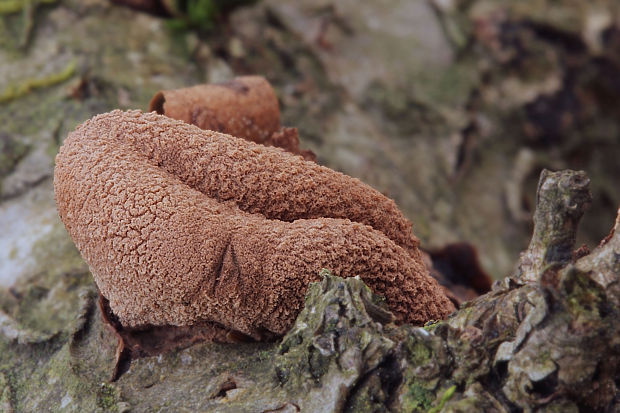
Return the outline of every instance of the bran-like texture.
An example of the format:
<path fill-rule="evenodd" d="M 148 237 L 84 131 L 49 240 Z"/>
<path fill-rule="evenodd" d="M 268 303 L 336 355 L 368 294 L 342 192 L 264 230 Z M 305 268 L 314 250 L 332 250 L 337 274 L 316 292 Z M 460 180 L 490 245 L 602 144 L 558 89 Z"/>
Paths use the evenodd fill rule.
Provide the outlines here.
<path fill-rule="evenodd" d="M 149 105 L 149 111 L 155 111 L 160 114 L 195 125 L 202 129 L 221 132 L 268 146 L 280 147 L 292 153 L 303 156 L 307 160 L 316 160 L 314 153 L 300 148 L 300 142 L 296 128 L 282 128 L 280 124 L 280 113 L 278 101 L 275 92 L 269 82 L 261 76 L 241 76 L 224 83 L 198 85 L 186 88 L 160 91 L 152 99 Z"/>
<path fill-rule="evenodd" d="M 262 144 L 274 133 L 280 130 L 280 116 L 278 100 L 273 89 L 267 80 L 259 76 L 245 76 L 236 78 L 226 83 L 198 85 L 180 89 L 160 91 L 152 99 L 149 106 L 149 110 L 195 125 L 202 129 L 224 132 L 234 136 Z"/>
<path fill-rule="evenodd" d="M 320 268 L 328 268 L 340 276 L 359 276 L 376 292 L 383 295 L 398 321 L 419 324 L 448 315 L 454 308 L 421 261 L 416 238 L 411 235 L 411 225 L 388 198 L 357 180 L 275 148 L 267 147 L 216 132 L 203 131 L 191 125 L 156 114 L 117 110 L 88 120 L 68 136 L 57 157 L 54 180 L 59 215 L 90 268 L 100 290 L 124 326 L 186 325 L 209 320 L 260 339 L 268 333 L 284 334 L 301 309 L 308 282 L 318 281 Z"/>

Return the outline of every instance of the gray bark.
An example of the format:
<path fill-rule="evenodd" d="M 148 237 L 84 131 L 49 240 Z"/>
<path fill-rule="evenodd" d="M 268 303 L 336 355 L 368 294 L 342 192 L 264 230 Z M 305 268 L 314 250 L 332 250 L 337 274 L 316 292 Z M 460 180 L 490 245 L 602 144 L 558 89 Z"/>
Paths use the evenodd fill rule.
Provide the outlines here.
<path fill-rule="evenodd" d="M 262 73 L 275 83 L 282 101 L 284 124 L 299 127 L 302 143 L 317 152 L 322 163 L 359 178 L 391 196 L 411 219 L 425 247 L 439 247 L 458 238 L 476 245 L 486 269 L 497 275 L 507 273 L 517 252 L 525 247 L 537 171 L 542 167 L 587 169 L 592 182 L 594 212 L 587 214 L 580 236 L 584 241 L 598 240 L 611 219 L 609 204 L 617 206 L 618 146 L 618 8 L 615 0 L 568 2 L 515 0 L 438 2 L 392 0 L 389 8 L 378 2 L 288 2 L 265 0 L 230 16 L 230 25 L 203 37 L 191 32 L 172 35 L 161 20 L 112 5 L 108 0 L 23 1 L 25 11 L 4 16 L 0 24 L 0 207 L 12 212 L 0 216 L 0 251 L 0 284 L 14 287 L 0 290 L 0 411 L 289 411 L 328 408 L 355 411 L 521 411 L 617 411 L 619 258 L 618 223 L 612 237 L 589 254 L 571 252 L 579 208 L 569 212 L 571 185 L 552 196 L 560 209 L 538 208 L 535 238 L 511 277 L 497 284 L 491 293 L 467 304 L 449 320 L 422 328 L 392 326 L 358 281 L 328 279 L 310 290 L 306 308 L 292 332 L 278 343 L 225 345 L 206 343 L 157 357 L 138 359 L 114 383 L 119 338 L 101 320 L 91 276 L 56 216 L 50 178 L 57 146 L 73 127 L 93 115 L 115 108 L 145 108 L 155 91 L 226 79 L 234 74 Z M 338 306 L 347 317 L 325 324 Z"/>
<path fill-rule="evenodd" d="M 43 406 L 53 411 L 102 411 L 327 412 L 427 411 L 431 412 L 510 411 L 619 411 L 620 395 L 618 390 L 620 351 L 620 219 L 612 232 L 593 252 L 579 258 L 569 254 L 551 254 L 557 244 L 570 249 L 580 212 L 589 201 L 586 175 L 571 171 L 543 172 L 539 187 L 535 234 L 528 250 L 523 254 L 515 275 L 495 284 L 491 292 L 465 304 L 445 321 L 432 322 L 423 327 L 396 326 L 381 298 L 373 294 L 359 278 L 340 279 L 325 269 L 323 282 L 311 284 L 304 308 L 290 332 L 276 343 L 202 344 L 158 356 L 133 360 L 128 370 L 113 382 L 119 350 L 119 337 L 103 322 L 91 282 L 75 283 L 89 275 L 74 274 L 60 281 L 64 289 L 76 295 L 79 305 L 57 329 L 26 328 L 29 318 L 40 319 L 47 310 L 49 293 L 27 288 L 2 297 L 3 308 L 12 308 L 11 314 L 3 313 L 0 322 L 0 406 L 6 411 L 35 411 Z"/>

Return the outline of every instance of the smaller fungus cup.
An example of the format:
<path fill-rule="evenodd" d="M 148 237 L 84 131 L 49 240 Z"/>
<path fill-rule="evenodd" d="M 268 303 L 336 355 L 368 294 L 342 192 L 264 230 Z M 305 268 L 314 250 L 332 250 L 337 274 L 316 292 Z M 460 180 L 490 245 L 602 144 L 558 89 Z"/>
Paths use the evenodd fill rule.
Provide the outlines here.
<path fill-rule="evenodd" d="M 272 86 L 261 76 L 245 76 L 236 78 L 228 82 L 217 84 L 204 84 L 180 89 L 159 91 L 152 99 L 149 105 L 149 110 L 195 125 L 202 129 L 224 132 L 237 137 L 263 144 L 267 141 L 272 134 L 278 132 L 280 128 L 280 115 L 278 101 Z"/>
<path fill-rule="evenodd" d="M 181 326 L 210 321 L 259 339 L 288 331 L 300 311 L 309 281 L 318 281 L 321 268 L 328 268 L 342 277 L 359 275 L 376 293 L 384 296 L 397 321 L 421 324 L 429 320 L 443 318 L 455 309 L 435 280 L 428 275 L 409 222 L 390 199 L 360 181 L 273 147 L 267 147 L 217 132 L 207 131 L 157 114 L 117 110 L 86 121 L 67 137 L 56 159 L 54 182 L 58 212 L 75 244 L 90 267 L 97 286 L 122 324 L 128 327 L 173 325 Z"/>
<path fill-rule="evenodd" d="M 242 76 L 223 83 L 205 84 L 179 89 L 159 91 L 152 99 L 149 105 L 149 111 L 153 111 L 171 118 L 180 120 L 203 129 L 221 132 L 268 146 L 276 146 L 302 156 L 308 160 L 317 160 L 311 151 L 301 149 L 296 128 L 281 127 L 279 105 L 275 92 L 269 82 L 261 76 Z"/>

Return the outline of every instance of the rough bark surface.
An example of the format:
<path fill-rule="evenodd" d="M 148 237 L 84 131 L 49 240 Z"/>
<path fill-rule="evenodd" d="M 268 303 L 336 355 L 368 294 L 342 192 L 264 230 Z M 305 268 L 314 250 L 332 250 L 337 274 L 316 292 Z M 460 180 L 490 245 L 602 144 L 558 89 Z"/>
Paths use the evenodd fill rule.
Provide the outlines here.
<path fill-rule="evenodd" d="M 505 276 L 529 241 L 537 178 L 541 169 L 585 169 L 591 179 L 593 201 L 578 233 L 578 244 L 595 245 L 606 235 L 620 200 L 618 188 L 620 131 L 620 11 L 617 0 L 567 1 L 542 0 L 464 1 L 388 0 L 384 2 L 345 0 L 265 0 L 232 13 L 228 21 L 210 34 L 170 33 L 165 21 L 103 0 L 13 1 L 19 11 L 2 16 L 0 23 L 0 376 L 0 411 L 131 411 L 174 410 L 171 406 L 196 406 L 210 394 L 221 403 L 189 410 L 223 410 L 230 398 L 250 391 L 252 382 L 229 382 L 229 372 L 243 372 L 242 377 L 265 376 L 269 384 L 260 394 L 279 388 L 272 379 L 275 345 L 200 345 L 164 356 L 135 360 L 116 383 L 108 380 L 115 373 L 116 336 L 100 323 L 91 276 L 55 213 L 51 179 L 53 159 L 64 136 L 87 118 L 115 108 L 146 108 L 154 92 L 259 73 L 270 79 L 281 103 L 283 124 L 298 126 L 302 142 L 316 152 L 320 163 L 363 180 L 396 200 L 414 226 L 425 248 L 436 249 L 456 241 L 470 241 L 477 249 L 484 268 L 496 277 Z M 582 249 L 568 262 L 550 265 L 545 277 L 529 282 L 515 276 L 484 298 L 463 308 L 453 321 L 442 324 L 418 345 L 423 329 L 411 329 L 413 356 L 401 381 L 384 379 L 400 367 L 387 363 L 356 380 L 346 406 L 362 406 L 364 400 L 394 400 L 375 410 L 430 410 L 443 405 L 445 409 L 468 411 L 480 406 L 489 410 L 521 411 L 513 389 L 541 397 L 525 410 L 588 411 L 593 399 L 603 406 L 617 387 L 609 379 L 617 369 L 618 332 L 613 329 L 618 307 L 618 231 L 605 245 L 584 257 Z M 569 342 L 567 354 L 561 351 L 566 332 L 551 336 L 544 348 L 554 349 L 559 391 L 545 405 L 546 389 L 553 388 L 556 372 L 541 382 L 538 377 L 508 380 L 526 365 L 546 365 L 519 354 L 541 337 L 548 324 L 595 335 L 578 352 Z M 581 367 L 581 399 L 560 373 L 566 366 L 565 359 Z M 444 329 L 452 333 L 452 347 L 470 348 L 435 362 L 428 357 L 447 353 Z M 481 344 L 463 331 L 478 333 L 472 326 L 498 336 Z M 506 361 L 495 363 L 494 348 L 505 342 L 516 344 L 501 349 Z M 296 411 L 287 393 L 279 399 L 281 411 Z M 618 411 L 618 395 L 601 411 Z M 396 394 L 381 383 L 400 383 Z M 458 378 L 474 370 L 471 382 Z M 447 379 L 456 370 L 456 380 Z"/>
<path fill-rule="evenodd" d="M 516 275 L 495 284 L 491 292 L 468 303 L 448 319 L 421 327 L 395 326 L 384 302 L 357 278 L 341 279 L 324 270 L 323 281 L 312 284 L 306 297 L 306 306 L 287 335 L 277 343 L 203 344 L 153 357 L 140 358 L 123 367 L 119 380 L 110 381 L 117 369 L 118 338 L 102 320 L 87 273 L 62 277 L 51 290 L 33 287 L 46 281 L 29 282 L 0 297 L 0 406 L 6 411 L 37 411 L 42 405 L 54 411 L 115 411 L 304 412 L 383 412 L 547 411 L 568 412 L 589 411 L 612 412 L 620 408 L 619 378 L 620 360 L 620 216 L 611 234 L 587 256 L 554 256 L 549 265 L 538 267 L 527 280 Z M 568 222 L 588 202 L 586 177 L 580 172 L 565 171 L 558 173 L 542 173 L 536 225 L 552 225 L 543 221 L 551 217 L 565 221 L 552 224 L 559 231 L 543 245 L 554 245 L 559 239 L 570 239 L 576 227 Z M 52 313 L 54 318 L 42 323 L 42 317 L 61 293 L 77 295 L 76 306 Z M 541 244 L 534 242 L 524 256 L 549 256 L 540 252 Z M 545 189 L 559 183 L 566 190 L 544 194 Z"/>

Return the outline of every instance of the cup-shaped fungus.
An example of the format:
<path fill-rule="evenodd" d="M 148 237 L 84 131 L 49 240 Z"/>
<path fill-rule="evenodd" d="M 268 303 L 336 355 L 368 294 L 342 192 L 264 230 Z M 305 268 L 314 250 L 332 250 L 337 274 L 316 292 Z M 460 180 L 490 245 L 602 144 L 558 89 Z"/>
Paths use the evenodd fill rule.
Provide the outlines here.
<path fill-rule="evenodd" d="M 116 110 L 86 121 L 67 137 L 56 159 L 54 182 L 58 212 L 75 244 L 90 267 L 96 284 L 123 326 L 186 325 L 210 321 L 260 339 L 267 333 L 285 334 L 302 307 L 308 283 L 319 279 L 320 268 L 328 268 L 340 276 L 359 276 L 377 293 L 383 295 L 397 322 L 422 323 L 447 316 L 454 308 L 434 279 L 429 276 L 420 256 L 418 239 L 411 234 L 411 224 L 390 199 L 360 181 L 273 147 L 267 147 L 217 132 L 205 130 L 158 114 Z"/>
<path fill-rule="evenodd" d="M 271 84 L 262 76 L 242 76 L 223 83 L 205 84 L 179 89 L 159 91 L 150 101 L 149 110 L 199 127 L 203 129 L 221 132 L 268 146 L 276 146 L 302 156 L 308 160 L 315 160 L 315 156 L 311 151 L 301 149 L 296 128 L 281 127 L 279 103 Z"/>

